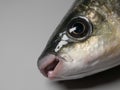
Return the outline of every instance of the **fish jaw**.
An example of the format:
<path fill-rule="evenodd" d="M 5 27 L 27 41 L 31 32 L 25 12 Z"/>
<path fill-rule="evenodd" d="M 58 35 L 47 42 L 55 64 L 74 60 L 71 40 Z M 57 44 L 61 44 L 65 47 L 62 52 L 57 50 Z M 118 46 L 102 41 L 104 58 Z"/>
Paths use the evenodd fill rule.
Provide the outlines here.
<path fill-rule="evenodd" d="M 119 60 L 120 62 L 119 56 L 118 56 L 111 58 L 112 57 L 104 58 L 106 59 L 102 61 L 99 59 L 98 58 L 95 62 L 87 64 L 86 62 L 72 62 L 74 61 L 69 62 L 65 62 L 63 61 L 64 59 L 60 57 L 56 56 L 52 54 L 51 54 L 44 56 L 38 64 L 39 69 L 42 74 L 49 79 L 54 81 L 67 80 L 77 79 L 80 78 L 78 79 L 82 78 L 98 73 L 109 69 L 114 67 L 120 65 L 120 64 Z"/>

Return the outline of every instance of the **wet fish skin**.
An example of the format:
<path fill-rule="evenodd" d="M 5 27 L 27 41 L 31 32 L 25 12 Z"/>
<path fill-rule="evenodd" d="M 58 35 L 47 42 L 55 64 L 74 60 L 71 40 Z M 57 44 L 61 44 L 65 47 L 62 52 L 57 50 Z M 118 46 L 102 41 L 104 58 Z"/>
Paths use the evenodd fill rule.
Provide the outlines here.
<path fill-rule="evenodd" d="M 58 26 L 52 35 L 46 46 L 46 47 L 42 54 L 39 58 L 38 61 L 38 68 L 39 68 L 41 72 L 45 74 L 45 67 L 49 66 L 54 60 L 58 59 L 60 63 L 57 68 L 56 64 L 57 69 L 51 70 L 50 69 L 50 74 L 45 77 L 47 77 L 53 80 L 65 80 L 81 78 L 100 72 L 116 66 L 120 65 L 120 61 L 119 57 L 120 53 L 120 1 L 118 0 L 76 0 L 72 7 L 71 8 Z M 89 20 L 92 25 L 92 32 L 89 36 L 89 37 L 84 40 L 79 40 L 71 38 L 67 33 L 67 28 L 72 19 L 78 17 L 84 17 Z M 49 72 L 48 70 L 47 75 Z"/>

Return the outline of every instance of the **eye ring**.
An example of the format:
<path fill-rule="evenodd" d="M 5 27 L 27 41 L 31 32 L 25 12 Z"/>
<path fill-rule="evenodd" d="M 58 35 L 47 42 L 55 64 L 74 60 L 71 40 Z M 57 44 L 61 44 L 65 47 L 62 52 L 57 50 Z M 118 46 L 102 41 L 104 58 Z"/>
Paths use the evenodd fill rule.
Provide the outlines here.
<path fill-rule="evenodd" d="M 82 41 L 86 39 L 92 34 L 93 30 L 92 24 L 86 17 L 80 16 L 78 17 L 74 17 L 76 18 L 71 19 L 67 26 L 67 36 L 74 40 L 77 40 Z"/>

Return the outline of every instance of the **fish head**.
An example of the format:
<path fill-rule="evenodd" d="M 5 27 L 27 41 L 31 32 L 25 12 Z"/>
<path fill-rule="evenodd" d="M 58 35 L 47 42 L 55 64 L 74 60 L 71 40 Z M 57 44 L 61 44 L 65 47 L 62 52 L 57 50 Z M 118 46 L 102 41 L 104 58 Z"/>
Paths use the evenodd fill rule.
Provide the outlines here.
<path fill-rule="evenodd" d="M 81 78 L 86 76 L 91 75 L 96 73 L 107 69 L 117 65 L 118 63 L 116 58 L 119 56 L 120 52 L 120 26 L 120 21 L 119 14 L 115 12 L 116 8 L 115 7 L 113 12 L 113 8 L 112 3 L 114 2 L 105 3 L 110 0 L 103 1 L 105 0 L 77 0 L 73 6 L 66 15 L 56 29 L 52 35 L 46 46 L 46 47 L 41 56 L 39 57 L 38 62 L 38 67 L 43 75 L 53 80 L 65 80 Z"/>

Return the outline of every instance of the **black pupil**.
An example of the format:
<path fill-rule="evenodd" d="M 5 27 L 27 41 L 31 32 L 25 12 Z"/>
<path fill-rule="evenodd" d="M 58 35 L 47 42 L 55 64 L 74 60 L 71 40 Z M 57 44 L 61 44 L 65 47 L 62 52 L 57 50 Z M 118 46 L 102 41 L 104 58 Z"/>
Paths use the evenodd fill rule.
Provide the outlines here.
<path fill-rule="evenodd" d="M 73 33 L 76 34 L 80 34 L 84 32 L 84 28 L 83 24 L 82 24 L 79 22 L 78 22 L 74 24 L 73 25 L 71 29 L 73 29 Z"/>

